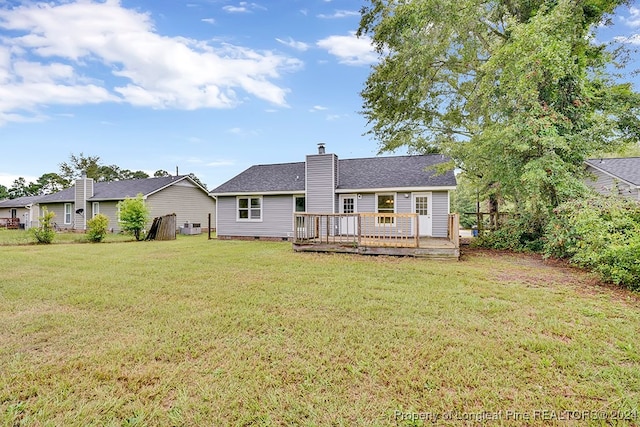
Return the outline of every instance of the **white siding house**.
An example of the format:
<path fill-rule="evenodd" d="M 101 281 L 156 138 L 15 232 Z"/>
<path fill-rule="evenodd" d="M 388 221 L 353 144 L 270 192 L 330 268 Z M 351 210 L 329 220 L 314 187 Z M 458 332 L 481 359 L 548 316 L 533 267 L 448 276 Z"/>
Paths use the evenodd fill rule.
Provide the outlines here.
<path fill-rule="evenodd" d="M 326 152 L 321 144 L 318 153 L 306 156 L 305 162 L 259 165 L 253 166 L 211 191 L 216 198 L 217 236 L 222 239 L 266 239 L 289 240 L 294 236 L 294 213 L 299 212 L 324 214 L 383 213 L 418 213 L 420 220 L 420 235 L 446 238 L 448 234 L 449 202 L 449 192 L 457 187 L 453 171 L 439 174 L 434 170 L 435 166 L 449 160 L 440 155 L 397 156 L 351 159 L 339 159 L 337 155 Z"/>

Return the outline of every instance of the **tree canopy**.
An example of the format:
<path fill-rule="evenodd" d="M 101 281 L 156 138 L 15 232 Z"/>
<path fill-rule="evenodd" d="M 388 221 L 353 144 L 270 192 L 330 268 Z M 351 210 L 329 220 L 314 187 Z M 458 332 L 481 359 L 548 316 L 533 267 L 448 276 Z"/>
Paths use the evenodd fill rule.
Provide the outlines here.
<path fill-rule="evenodd" d="M 381 151 L 392 151 L 401 147 L 417 152 L 439 151 L 446 154 L 482 188 L 498 192 L 521 207 L 536 211 L 549 209 L 584 190 L 581 178 L 584 159 L 597 153 L 613 151 L 637 140 L 640 134 L 640 97 L 628 83 L 622 83 L 609 71 L 621 61 L 620 50 L 610 50 L 595 41 L 594 28 L 605 22 L 624 1 L 614 0 L 416 0 L 407 1 L 371 0 L 363 9 L 359 34 L 371 37 L 381 59 L 373 68 L 362 92 L 363 112 L 371 127 L 369 132 L 379 141 Z"/>
<path fill-rule="evenodd" d="M 85 156 L 82 152 L 79 155 L 71 154 L 68 162 L 63 162 L 59 165 L 60 171 L 60 175 L 72 185 L 73 181 L 85 173 L 88 178 L 93 178 L 96 182 L 109 181 L 116 181 L 120 180 L 149 178 L 149 175 L 143 171 L 132 171 L 127 169 L 123 169 L 116 165 L 105 165 L 101 164 L 99 156 Z"/>

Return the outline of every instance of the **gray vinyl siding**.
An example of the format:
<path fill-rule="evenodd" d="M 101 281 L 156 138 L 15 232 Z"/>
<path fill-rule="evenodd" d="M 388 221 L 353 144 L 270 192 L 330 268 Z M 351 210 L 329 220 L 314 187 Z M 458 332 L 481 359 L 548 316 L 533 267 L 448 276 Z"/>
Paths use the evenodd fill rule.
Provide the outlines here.
<path fill-rule="evenodd" d="M 25 222 L 24 221 L 25 215 L 29 213 L 29 210 L 23 207 L 13 207 L 11 208 L 1 208 L 0 211 L 0 218 L 11 218 L 11 211 L 15 209 L 16 211 L 16 217 L 19 218 L 21 223 Z"/>
<path fill-rule="evenodd" d="M 434 191 L 432 194 L 432 237 L 448 237 L 448 226 L 449 202 L 448 191 Z"/>
<path fill-rule="evenodd" d="M 205 229 L 208 225 L 208 214 L 212 213 L 212 226 L 215 226 L 215 200 L 204 191 L 190 183 L 183 183 L 179 182 L 149 196 L 145 202 L 150 210 L 150 220 L 146 227 L 151 226 L 151 220 L 155 217 L 175 213 L 178 227 L 182 227 L 185 222 L 200 223 Z M 45 207 L 55 213 L 54 221 L 59 229 L 69 229 L 84 230 L 86 221 L 93 217 L 93 202 L 99 202 L 99 212 L 109 218 L 109 229 L 115 232 L 120 232 L 121 228 L 118 222 L 118 200 L 88 200 L 84 205 L 83 215 L 77 214 L 72 215 L 72 224 L 64 224 L 64 203 L 52 203 L 39 205 L 41 209 Z M 79 199 L 78 204 L 71 203 L 73 212 L 82 207 L 83 190 L 78 190 L 75 195 Z"/>
<path fill-rule="evenodd" d="M 598 192 L 605 195 L 619 195 L 637 200 L 640 200 L 640 197 L 638 187 L 631 186 L 625 182 L 616 179 L 610 175 L 594 168 L 590 166 L 587 166 L 587 172 L 592 175 L 586 178 L 586 184 Z"/>
<path fill-rule="evenodd" d="M 74 223 L 70 224 L 64 224 L 64 203 L 53 203 L 49 204 L 40 204 L 40 215 L 44 214 L 44 209 L 48 209 L 48 212 L 53 212 L 55 215 L 53 219 L 53 223 L 55 224 L 58 229 L 74 229 Z M 72 222 L 73 220 L 73 214 L 72 216 Z"/>
<path fill-rule="evenodd" d="M 227 236 L 238 237 L 292 237 L 293 223 L 294 199 L 292 195 L 279 195 L 275 196 L 262 196 L 262 221 L 241 221 L 237 220 L 237 198 L 233 196 L 226 197 L 222 196 L 218 196 L 217 203 L 217 235 L 221 237 Z M 255 195 L 251 197 L 259 197 L 259 195 Z"/>
<path fill-rule="evenodd" d="M 72 213 L 74 228 L 83 230 L 86 229 L 86 221 L 91 217 L 90 212 L 91 211 L 90 206 L 86 201 L 93 196 L 93 179 L 80 179 L 75 182 L 74 189 L 75 201 Z M 76 213 L 78 209 L 83 209 L 82 213 Z"/>
<path fill-rule="evenodd" d="M 119 202 L 113 201 L 99 201 L 99 213 L 105 215 L 109 220 L 108 229 L 116 233 L 122 231 L 118 222 L 118 208 L 117 206 Z M 92 203 L 89 203 L 91 207 L 92 209 Z M 93 217 L 93 211 L 92 214 Z"/>
<path fill-rule="evenodd" d="M 356 208 L 357 212 L 376 212 L 376 205 L 375 194 L 357 194 Z"/>
<path fill-rule="evenodd" d="M 395 203 L 396 213 L 413 213 L 413 203 L 411 193 L 396 193 Z M 410 197 L 405 197 L 405 194 L 406 194 Z"/>
<path fill-rule="evenodd" d="M 201 189 L 186 181 L 182 181 L 168 187 L 157 193 L 150 195 L 146 200 L 147 206 L 149 206 L 151 218 L 176 213 L 176 225 L 181 228 L 186 222 L 193 223 L 200 223 L 203 228 L 208 227 L 208 216 L 210 213 L 212 217 L 211 221 L 212 227 L 215 227 L 215 200 Z"/>
<path fill-rule="evenodd" d="M 448 233 L 448 224 L 449 204 L 448 191 L 431 191 L 432 197 L 432 237 L 447 237 Z M 377 212 L 376 201 L 376 194 L 372 193 L 358 194 L 357 205 L 357 212 L 363 213 L 366 212 Z M 413 212 L 413 200 L 412 193 L 396 192 L 396 213 L 409 213 Z M 409 193 L 409 197 L 403 196 Z"/>
<path fill-rule="evenodd" d="M 306 208 L 308 213 L 331 213 L 335 212 L 335 196 L 337 165 L 337 157 L 333 154 L 325 154 L 323 155 L 309 155 L 306 159 Z"/>

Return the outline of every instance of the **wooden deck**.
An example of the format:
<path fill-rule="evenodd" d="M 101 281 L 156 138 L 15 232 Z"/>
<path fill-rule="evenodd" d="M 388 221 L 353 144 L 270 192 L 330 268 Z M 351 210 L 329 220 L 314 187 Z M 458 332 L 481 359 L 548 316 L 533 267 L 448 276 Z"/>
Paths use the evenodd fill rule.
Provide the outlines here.
<path fill-rule="evenodd" d="M 0 218 L 0 228 L 15 229 L 19 229 L 20 227 L 20 219 L 18 218 Z"/>
<path fill-rule="evenodd" d="M 458 215 L 449 216 L 449 238 L 417 237 L 418 231 L 417 214 L 296 214 L 296 230 L 293 242 L 293 249 L 298 252 L 318 252 L 351 253 L 370 255 L 410 256 L 434 259 L 460 259 Z"/>

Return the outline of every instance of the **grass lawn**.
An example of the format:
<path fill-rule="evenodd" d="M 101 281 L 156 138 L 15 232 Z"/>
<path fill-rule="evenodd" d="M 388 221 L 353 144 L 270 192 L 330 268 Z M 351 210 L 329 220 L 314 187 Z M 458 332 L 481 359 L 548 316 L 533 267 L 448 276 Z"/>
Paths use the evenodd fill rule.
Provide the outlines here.
<path fill-rule="evenodd" d="M 440 417 L 436 425 L 478 425 L 481 418 L 488 425 L 548 425 L 553 416 L 573 419 L 560 425 L 605 424 L 604 416 L 626 416 L 619 426 L 639 423 L 640 387 L 640 298 L 635 294 L 598 284 L 584 273 L 532 257 L 475 251 L 464 256 L 462 262 L 438 262 L 406 258 L 293 253 L 290 244 L 274 242 L 208 241 L 205 236 L 181 236 L 174 242 L 0 246 L 0 424 L 49 426 L 293 425 L 434 425 L 428 418 Z"/>
<path fill-rule="evenodd" d="M 25 245 L 36 244 L 35 238 L 27 231 L 21 230 L 8 230 L 5 228 L 0 228 L 0 246 L 13 245 Z M 89 243 L 86 234 L 82 233 L 68 232 L 57 232 L 52 244 L 65 243 Z M 104 240 L 104 243 L 130 241 L 134 240 L 133 236 L 124 234 L 116 233 L 117 234 L 109 233 Z"/>

